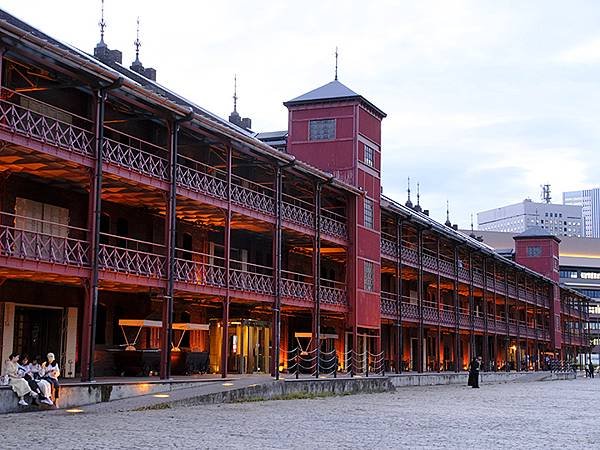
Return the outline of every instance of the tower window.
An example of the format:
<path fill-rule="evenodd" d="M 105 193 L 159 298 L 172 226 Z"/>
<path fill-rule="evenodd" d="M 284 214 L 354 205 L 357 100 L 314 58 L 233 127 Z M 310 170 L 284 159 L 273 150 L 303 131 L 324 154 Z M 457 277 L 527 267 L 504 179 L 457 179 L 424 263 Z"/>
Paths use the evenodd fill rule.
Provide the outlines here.
<path fill-rule="evenodd" d="M 374 227 L 374 205 L 373 201 L 367 198 L 365 198 L 364 203 L 364 225 L 369 228 L 373 229 Z"/>
<path fill-rule="evenodd" d="M 309 121 L 309 140 L 313 141 L 316 140 L 331 140 L 335 139 L 336 135 L 336 123 L 335 119 L 326 119 L 324 120 L 313 120 Z"/>
<path fill-rule="evenodd" d="M 374 165 L 374 149 L 371 147 L 365 144 L 364 149 L 364 160 L 365 164 L 371 167 L 375 166 Z"/>
<path fill-rule="evenodd" d="M 365 261 L 364 266 L 364 286 L 365 290 L 370 291 L 374 291 L 374 264 L 371 262 Z"/>
<path fill-rule="evenodd" d="M 528 246 L 527 249 L 527 256 L 530 257 L 537 257 L 541 256 L 542 252 L 541 247 L 539 246 Z"/>

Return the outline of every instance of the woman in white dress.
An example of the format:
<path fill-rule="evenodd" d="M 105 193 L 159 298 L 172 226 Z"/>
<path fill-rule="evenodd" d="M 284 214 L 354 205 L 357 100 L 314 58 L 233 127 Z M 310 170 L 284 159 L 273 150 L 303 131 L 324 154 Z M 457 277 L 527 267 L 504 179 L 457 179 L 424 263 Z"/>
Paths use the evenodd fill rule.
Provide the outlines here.
<path fill-rule="evenodd" d="M 19 405 L 28 406 L 28 403 L 23 399 L 27 394 L 31 394 L 32 398 L 37 399 L 37 394 L 31 390 L 27 382 L 19 373 L 19 368 L 18 364 L 19 358 L 19 354 L 13 353 L 9 357 L 5 364 L 5 372 L 9 379 L 9 384 L 18 397 L 19 399 Z"/>

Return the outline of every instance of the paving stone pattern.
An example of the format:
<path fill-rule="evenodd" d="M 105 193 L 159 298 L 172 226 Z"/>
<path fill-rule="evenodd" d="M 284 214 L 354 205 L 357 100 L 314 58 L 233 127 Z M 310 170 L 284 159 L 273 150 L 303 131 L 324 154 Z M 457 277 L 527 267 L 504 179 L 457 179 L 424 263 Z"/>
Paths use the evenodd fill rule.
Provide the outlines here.
<path fill-rule="evenodd" d="M 5 415 L 1 417 L 2 448 L 16 448 L 23 445 L 33 449 L 48 442 L 60 449 L 91 448 L 262 448 L 423 448 L 450 449 L 543 448 L 547 449 L 586 448 L 600 448 L 600 426 L 597 418 L 600 393 L 600 378 L 592 380 L 580 378 L 574 381 L 515 383 L 484 385 L 479 390 L 455 385 L 445 386 L 401 388 L 391 393 L 308 399 L 197 406 L 145 411 L 95 410 L 83 407 L 84 413 L 70 414 L 64 411 Z"/>

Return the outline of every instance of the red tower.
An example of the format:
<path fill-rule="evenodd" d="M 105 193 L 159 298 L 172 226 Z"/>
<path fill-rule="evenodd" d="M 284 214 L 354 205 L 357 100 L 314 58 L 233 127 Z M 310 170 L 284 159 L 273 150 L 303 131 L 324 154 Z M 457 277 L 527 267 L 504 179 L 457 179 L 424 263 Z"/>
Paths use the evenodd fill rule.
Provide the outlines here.
<path fill-rule="evenodd" d="M 380 261 L 381 121 L 386 116 L 384 112 L 337 80 L 284 103 L 289 111 L 289 124 L 288 151 L 299 159 L 331 173 L 336 177 L 361 189 L 364 195 L 356 197 L 349 215 L 351 249 L 348 253 L 348 276 L 350 313 L 349 324 L 352 328 L 354 339 L 352 345 L 360 350 L 379 351 L 380 309 Z"/>
<path fill-rule="evenodd" d="M 551 314 L 551 321 L 550 326 L 552 331 L 551 336 L 552 345 L 556 349 L 560 349 L 562 342 L 561 315 L 561 302 L 559 284 L 559 247 L 560 239 L 550 233 L 546 230 L 539 227 L 533 227 L 514 237 L 515 243 L 515 261 L 541 274 L 554 281 L 553 288 L 553 300 L 550 306 Z"/>

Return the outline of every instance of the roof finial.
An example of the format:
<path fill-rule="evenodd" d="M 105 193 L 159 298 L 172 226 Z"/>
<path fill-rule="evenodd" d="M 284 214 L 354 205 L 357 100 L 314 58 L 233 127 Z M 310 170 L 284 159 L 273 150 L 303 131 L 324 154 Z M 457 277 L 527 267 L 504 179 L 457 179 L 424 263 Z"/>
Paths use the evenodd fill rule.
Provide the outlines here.
<path fill-rule="evenodd" d="M 100 43 L 104 44 L 104 31 L 106 27 L 106 23 L 104 19 L 104 0 L 101 0 L 101 19 L 99 23 L 98 24 L 100 28 L 101 36 Z"/>
<path fill-rule="evenodd" d="M 445 225 L 449 227 L 453 226 L 452 225 L 449 218 L 449 201 L 447 200 L 446 216 L 446 220 Z"/>
<path fill-rule="evenodd" d="M 237 76 L 238 75 L 234 74 L 234 93 L 233 97 L 234 103 L 234 107 L 233 111 L 236 112 L 237 112 L 237 98 L 238 100 L 237 93 Z"/>
<path fill-rule="evenodd" d="M 134 41 L 134 45 L 136 49 L 136 62 L 139 62 L 139 50 L 141 46 L 141 42 L 139 38 L 140 22 L 139 15 L 137 18 L 137 19 L 136 40 Z"/>
<path fill-rule="evenodd" d="M 420 184 L 421 183 L 417 182 L 417 202 L 414 208 L 416 212 L 417 211 L 420 212 L 422 211 L 420 204 Z"/>
<path fill-rule="evenodd" d="M 410 185 L 410 177 L 408 177 L 407 196 L 407 202 L 406 200 L 405 206 L 412 208 L 413 206 L 410 196 L 411 192 Z"/>
<path fill-rule="evenodd" d="M 336 45 L 335 54 L 335 79 L 337 82 L 338 78 L 338 48 Z"/>
<path fill-rule="evenodd" d="M 471 222 L 470 221 L 471 232 L 475 231 L 474 230 L 473 216 L 472 212 L 470 216 Z"/>

